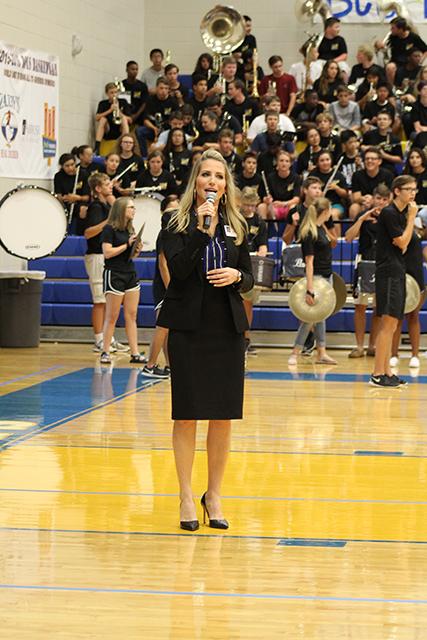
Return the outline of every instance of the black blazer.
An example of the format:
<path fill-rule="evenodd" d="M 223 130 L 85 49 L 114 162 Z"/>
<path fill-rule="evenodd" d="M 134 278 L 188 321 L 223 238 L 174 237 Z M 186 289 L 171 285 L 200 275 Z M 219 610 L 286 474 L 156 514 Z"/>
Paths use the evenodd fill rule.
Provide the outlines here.
<path fill-rule="evenodd" d="M 192 217 L 186 231 L 182 233 L 175 233 L 169 230 L 162 232 L 163 248 L 171 276 L 171 280 L 162 305 L 157 324 L 161 326 L 173 329 L 187 331 L 196 330 L 200 325 L 204 286 L 208 286 L 202 267 L 202 254 L 210 239 L 209 235 L 197 229 L 197 219 Z M 223 232 L 227 250 L 227 266 L 240 270 L 242 274 L 241 282 L 226 287 L 236 332 L 241 333 L 248 328 L 247 320 L 241 297 L 239 292 L 245 293 L 253 288 L 254 282 L 248 248 L 246 241 L 236 247 L 233 238 L 226 235 L 223 227 Z M 223 225 L 222 220 L 218 223 Z"/>

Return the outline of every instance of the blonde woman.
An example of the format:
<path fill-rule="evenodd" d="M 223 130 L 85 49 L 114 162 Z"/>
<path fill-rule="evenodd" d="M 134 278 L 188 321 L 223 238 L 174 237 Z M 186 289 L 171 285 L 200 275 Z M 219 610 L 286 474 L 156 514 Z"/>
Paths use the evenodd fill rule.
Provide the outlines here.
<path fill-rule="evenodd" d="M 249 291 L 254 286 L 250 260 L 245 237 L 246 229 L 245 220 L 236 205 L 234 182 L 224 159 L 216 150 L 206 150 L 195 163 L 178 211 L 163 234 L 163 247 L 171 277 L 157 324 L 169 329 L 168 346 L 171 370 L 172 392 L 173 445 L 180 492 L 180 528 L 193 531 L 199 528 L 191 484 L 197 420 L 209 420 L 207 441 L 208 475 L 207 490 L 201 498 L 204 516 L 208 515 L 209 527 L 225 529 L 229 526 L 222 513 L 220 497 L 222 481 L 230 444 L 231 419 L 242 419 L 244 371 L 244 333 L 248 326 L 240 293 Z"/>
<path fill-rule="evenodd" d="M 133 226 L 135 208 L 133 200 L 127 197 L 121 197 L 115 201 L 110 211 L 107 222 L 102 231 L 101 241 L 105 261 L 104 266 L 103 282 L 106 301 L 105 319 L 103 330 L 103 351 L 100 359 L 102 364 L 111 364 L 110 349 L 112 339 L 122 303 L 124 310 L 125 327 L 131 354 L 130 363 L 142 364 L 146 362 L 146 358 L 139 353 L 137 337 L 137 326 L 136 322 L 138 305 L 140 294 L 140 286 L 131 255 L 134 243 L 137 241 Z M 142 250 L 141 242 L 135 249 L 136 256 Z"/>
<path fill-rule="evenodd" d="M 326 222 L 330 219 L 332 211 L 330 201 L 322 197 L 317 199 L 309 206 L 300 226 L 299 236 L 305 261 L 305 267 L 307 282 L 306 301 L 309 306 L 315 304 L 315 294 L 313 288 L 313 276 L 321 276 L 332 282 L 332 244 L 337 242 L 335 236 L 326 226 Z M 326 353 L 326 321 L 315 323 L 313 329 L 317 351 L 317 364 L 336 364 L 335 360 Z M 302 350 L 311 327 L 311 323 L 300 323 L 294 347 L 291 355 L 288 360 L 288 364 L 293 365 L 297 364 L 297 358 Z"/>

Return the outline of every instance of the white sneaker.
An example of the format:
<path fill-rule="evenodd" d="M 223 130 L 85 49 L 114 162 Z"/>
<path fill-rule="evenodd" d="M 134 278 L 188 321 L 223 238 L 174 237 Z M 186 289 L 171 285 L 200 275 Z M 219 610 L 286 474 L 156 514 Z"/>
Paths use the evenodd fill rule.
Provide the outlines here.
<path fill-rule="evenodd" d="M 93 351 L 95 352 L 102 353 L 103 351 L 103 344 L 102 340 L 98 342 L 95 342 L 93 346 Z"/>
<path fill-rule="evenodd" d="M 130 348 L 128 345 L 125 345 L 119 342 L 114 338 L 113 338 L 111 342 L 110 352 L 121 352 L 126 353 L 124 352 L 129 352 Z"/>
<path fill-rule="evenodd" d="M 420 366 L 420 362 L 418 357 L 414 356 L 410 358 L 409 367 L 412 368 L 419 368 Z"/>
<path fill-rule="evenodd" d="M 293 354 L 291 354 L 288 359 L 288 364 L 291 365 L 296 365 L 297 363 L 297 356 Z"/>
<path fill-rule="evenodd" d="M 399 364 L 399 358 L 395 356 L 394 356 L 390 358 L 390 366 L 393 367 L 397 367 Z"/>

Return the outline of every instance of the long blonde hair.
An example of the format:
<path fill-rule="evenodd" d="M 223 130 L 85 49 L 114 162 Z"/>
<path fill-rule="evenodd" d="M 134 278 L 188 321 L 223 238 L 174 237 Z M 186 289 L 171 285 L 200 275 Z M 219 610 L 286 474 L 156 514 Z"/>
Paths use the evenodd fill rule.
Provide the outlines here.
<path fill-rule="evenodd" d="M 132 199 L 128 197 L 120 197 L 116 199 L 110 210 L 107 221 L 107 224 L 109 224 L 115 229 L 123 231 L 126 230 L 131 234 L 134 233 L 134 229 L 133 225 L 132 220 L 126 221 L 126 209 L 129 203 L 134 203 Z"/>
<path fill-rule="evenodd" d="M 226 183 L 226 198 L 221 210 L 227 224 L 231 226 L 236 234 L 235 244 L 240 245 L 244 240 L 247 227 L 244 216 L 240 212 L 236 200 L 236 188 L 232 177 L 225 160 L 221 154 L 217 151 L 212 149 L 207 149 L 195 163 L 192 169 L 187 188 L 181 199 L 180 206 L 178 210 L 169 222 L 168 229 L 176 233 L 180 233 L 185 231 L 189 225 L 192 212 L 195 206 L 195 190 L 196 180 L 200 173 L 202 163 L 208 160 L 214 160 L 220 162 L 224 168 Z"/>
<path fill-rule="evenodd" d="M 304 240 L 308 235 L 312 236 L 314 240 L 317 240 L 318 232 L 317 219 L 325 210 L 329 210 L 331 206 L 329 199 L 323 197 L 319 197 L 309 206 L 300 226 L 299 233 L 299 239 Z"/>

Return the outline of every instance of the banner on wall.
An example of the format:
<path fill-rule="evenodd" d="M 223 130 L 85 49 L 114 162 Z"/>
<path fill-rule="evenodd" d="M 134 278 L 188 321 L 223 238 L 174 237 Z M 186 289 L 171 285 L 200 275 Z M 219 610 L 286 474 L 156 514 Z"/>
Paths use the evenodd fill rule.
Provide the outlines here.
<path fill-rule="evenodd" d="M 57 166 L 59 118 L 59 58 L 48 53 L 19 48 L 0 41 L 0 177 L 18 178 L 49 179 L 53 177 Z"/>
<path fill-rule="evenodd" d="M 376 0 L 326 0 L 329 5 L 334 16 L 338 18 L 344 23 L 379 23 L 388 22 L 397 15 L 395 12 L 391 11 L 386 14 L 378 10 L 378 6 Z M 405 6 L 409 13 L 410 19 L 414 24 L 423 23 L 427 20 L 427 0 L 404 0 L 398 3 Z M 316 18 L 316 23 L 322 20 Z M 391 4 L 385 0 L 385 4 Z"/>

